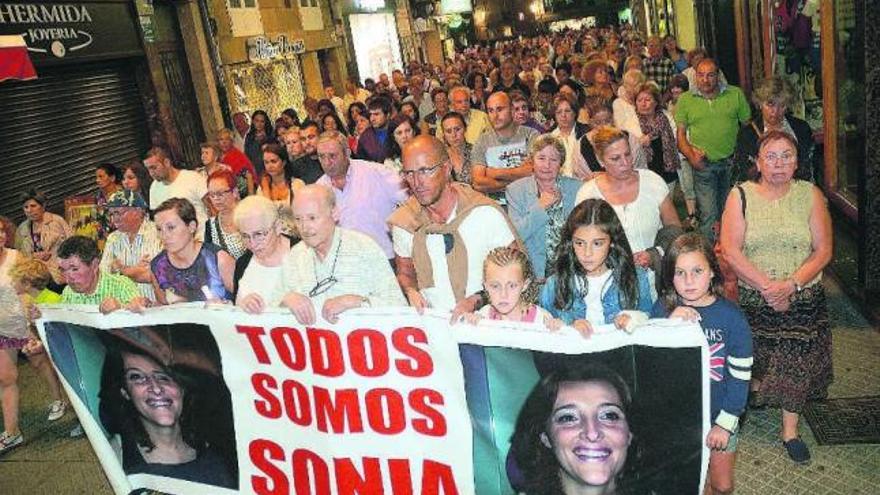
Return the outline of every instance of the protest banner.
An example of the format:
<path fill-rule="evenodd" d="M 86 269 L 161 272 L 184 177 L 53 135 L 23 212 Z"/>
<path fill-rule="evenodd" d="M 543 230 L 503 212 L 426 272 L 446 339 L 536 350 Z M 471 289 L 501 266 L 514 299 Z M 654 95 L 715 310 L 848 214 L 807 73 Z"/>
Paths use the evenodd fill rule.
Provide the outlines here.
<path fill-rule="evenodd" d="M 198 303 L 150 309 L 143 315 L 120 312 L 102 316 L 93 307 L 45 306 L 38 328 L 79 417 L 116 494 L 144 488 L 177 494 L 226 493 L 289 494 L 511 494 L 528 485 L 531 466 L 519 464 L 511 449 L 511 437 L 531 438 L 517 430 L 517 420 L 541 376 L 555 375 L 554 367 L 600 367 L 618 379 L 632 400 L 626 413 L 627 445 L 607 457 L 618 460 L 615 474 L 631 493 L 700 493 L 709 454 L 703 446 L 708 426 L 708 348 L 698 326 L 658 320 L 630 334 L 603 327 L 589 340 L 568 329 L 554 334 L 536 326 L 487 321 L 477 326 L 448 324 L 448 316 L 437 314 L 418 315 L 410 308 L 373 308 L 344 313 L 336 325 L 321 321 L 305 328 L 283 311 L 251 316 L 232 307 L 206 308 Z"/>

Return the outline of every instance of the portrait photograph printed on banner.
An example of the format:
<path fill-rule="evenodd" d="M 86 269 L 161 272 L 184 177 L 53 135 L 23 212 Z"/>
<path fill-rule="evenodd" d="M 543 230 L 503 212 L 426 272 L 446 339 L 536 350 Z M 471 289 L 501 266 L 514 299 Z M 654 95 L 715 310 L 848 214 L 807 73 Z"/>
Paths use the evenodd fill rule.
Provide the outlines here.
<path fill-rule="evenodd" d="M 62 376 L 74 389 L 79 399 L 87 406 L 91 418 L 80 417 L 80 421 L 94 420 L 104 434 L 126 475 L 149 475 L 232 489 L 238 488 L 238 467 L 230 393 L 223 380 L 220 356 L 216 342 L 207 326 L 187 323 L 119 328 L 103 330 L 61 322 L 46 322 L 45 331 L 50 351 Z"/>

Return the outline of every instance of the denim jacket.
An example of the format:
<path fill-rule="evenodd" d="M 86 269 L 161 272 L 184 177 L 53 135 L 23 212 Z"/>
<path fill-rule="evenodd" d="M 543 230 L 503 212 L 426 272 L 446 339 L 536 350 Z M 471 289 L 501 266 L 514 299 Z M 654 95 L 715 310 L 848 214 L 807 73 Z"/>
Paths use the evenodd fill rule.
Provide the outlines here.
<path fill-rule="evenodd" d="M 571 324 L 578 319 L 584 319 L 586 315 L 586 305 L 583 297 L 575 295 L 570 307 L 562 310 L 555 307 L 554 302 L 557 276 L 553 275 L 547 281 L 541 291 L 539 298 L 539 304 L 544 308 L 554 317 L 560 319 L 566 324 Z M 605 321 L 600 324 L 611 324 L 615 316 L 622 310 L 619 299 L 619 286 L 612 276 L 609 280 L 610 285 L 602 298 L 603 313 Z M 636 271 L 638 286 L 638 301 L 635 309 L 650 314 L 653 304 L 647 271 L 640 267 L 636 267 Z"/>

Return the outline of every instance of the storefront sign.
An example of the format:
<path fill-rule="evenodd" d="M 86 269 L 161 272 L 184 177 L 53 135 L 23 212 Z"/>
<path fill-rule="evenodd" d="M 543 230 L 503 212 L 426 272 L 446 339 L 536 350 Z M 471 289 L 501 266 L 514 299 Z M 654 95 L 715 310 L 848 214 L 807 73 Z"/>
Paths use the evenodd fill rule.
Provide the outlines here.
<path fill-rule="evenodd" d="M 141 53 L 136 27 L 126 2 L 86 2 L 78 3 L 0 3 L 0 34 L 17 34 L 23 36 L 35 63 L 59 61 L 63 59 L 77 59 L 114 56 L 132 55 Z"/>
<path fill-rule="evenodd" d="M 263 36 L 248 38 L 247 43 L 248 55 L 249 61 L 254 61 L 269 60 L 279 58 L 285 58 L 291 55 L 300 54 L 305 52 L 305 47 L 304 40 L 300 39 L 289 41 L 285 35 L 279 35 L 274 42 Z"/>

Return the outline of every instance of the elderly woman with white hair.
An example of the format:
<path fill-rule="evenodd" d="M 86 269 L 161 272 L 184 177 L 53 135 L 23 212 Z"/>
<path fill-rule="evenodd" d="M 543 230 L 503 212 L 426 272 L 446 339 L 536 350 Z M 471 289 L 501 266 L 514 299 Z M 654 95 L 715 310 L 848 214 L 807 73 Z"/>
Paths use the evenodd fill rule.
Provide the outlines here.
<path fill-rule="evenodd" d="M 294 242 L 290 237 L 284 234 L 284 222 L 280 217 L 281 208 L 271 200 L 263 196 L 250 196 L 239 202 L 234 211 L 233 220 L 248 250 L 236 262 L 233 279 L 233 297 L 235 304 L 249 313 L 261 313 L 268 307 L 275 307 L 279 305 L 280 300 L 273 299 L 273 294 L 280 293 L 281 281 L 281 264 Z"/>

